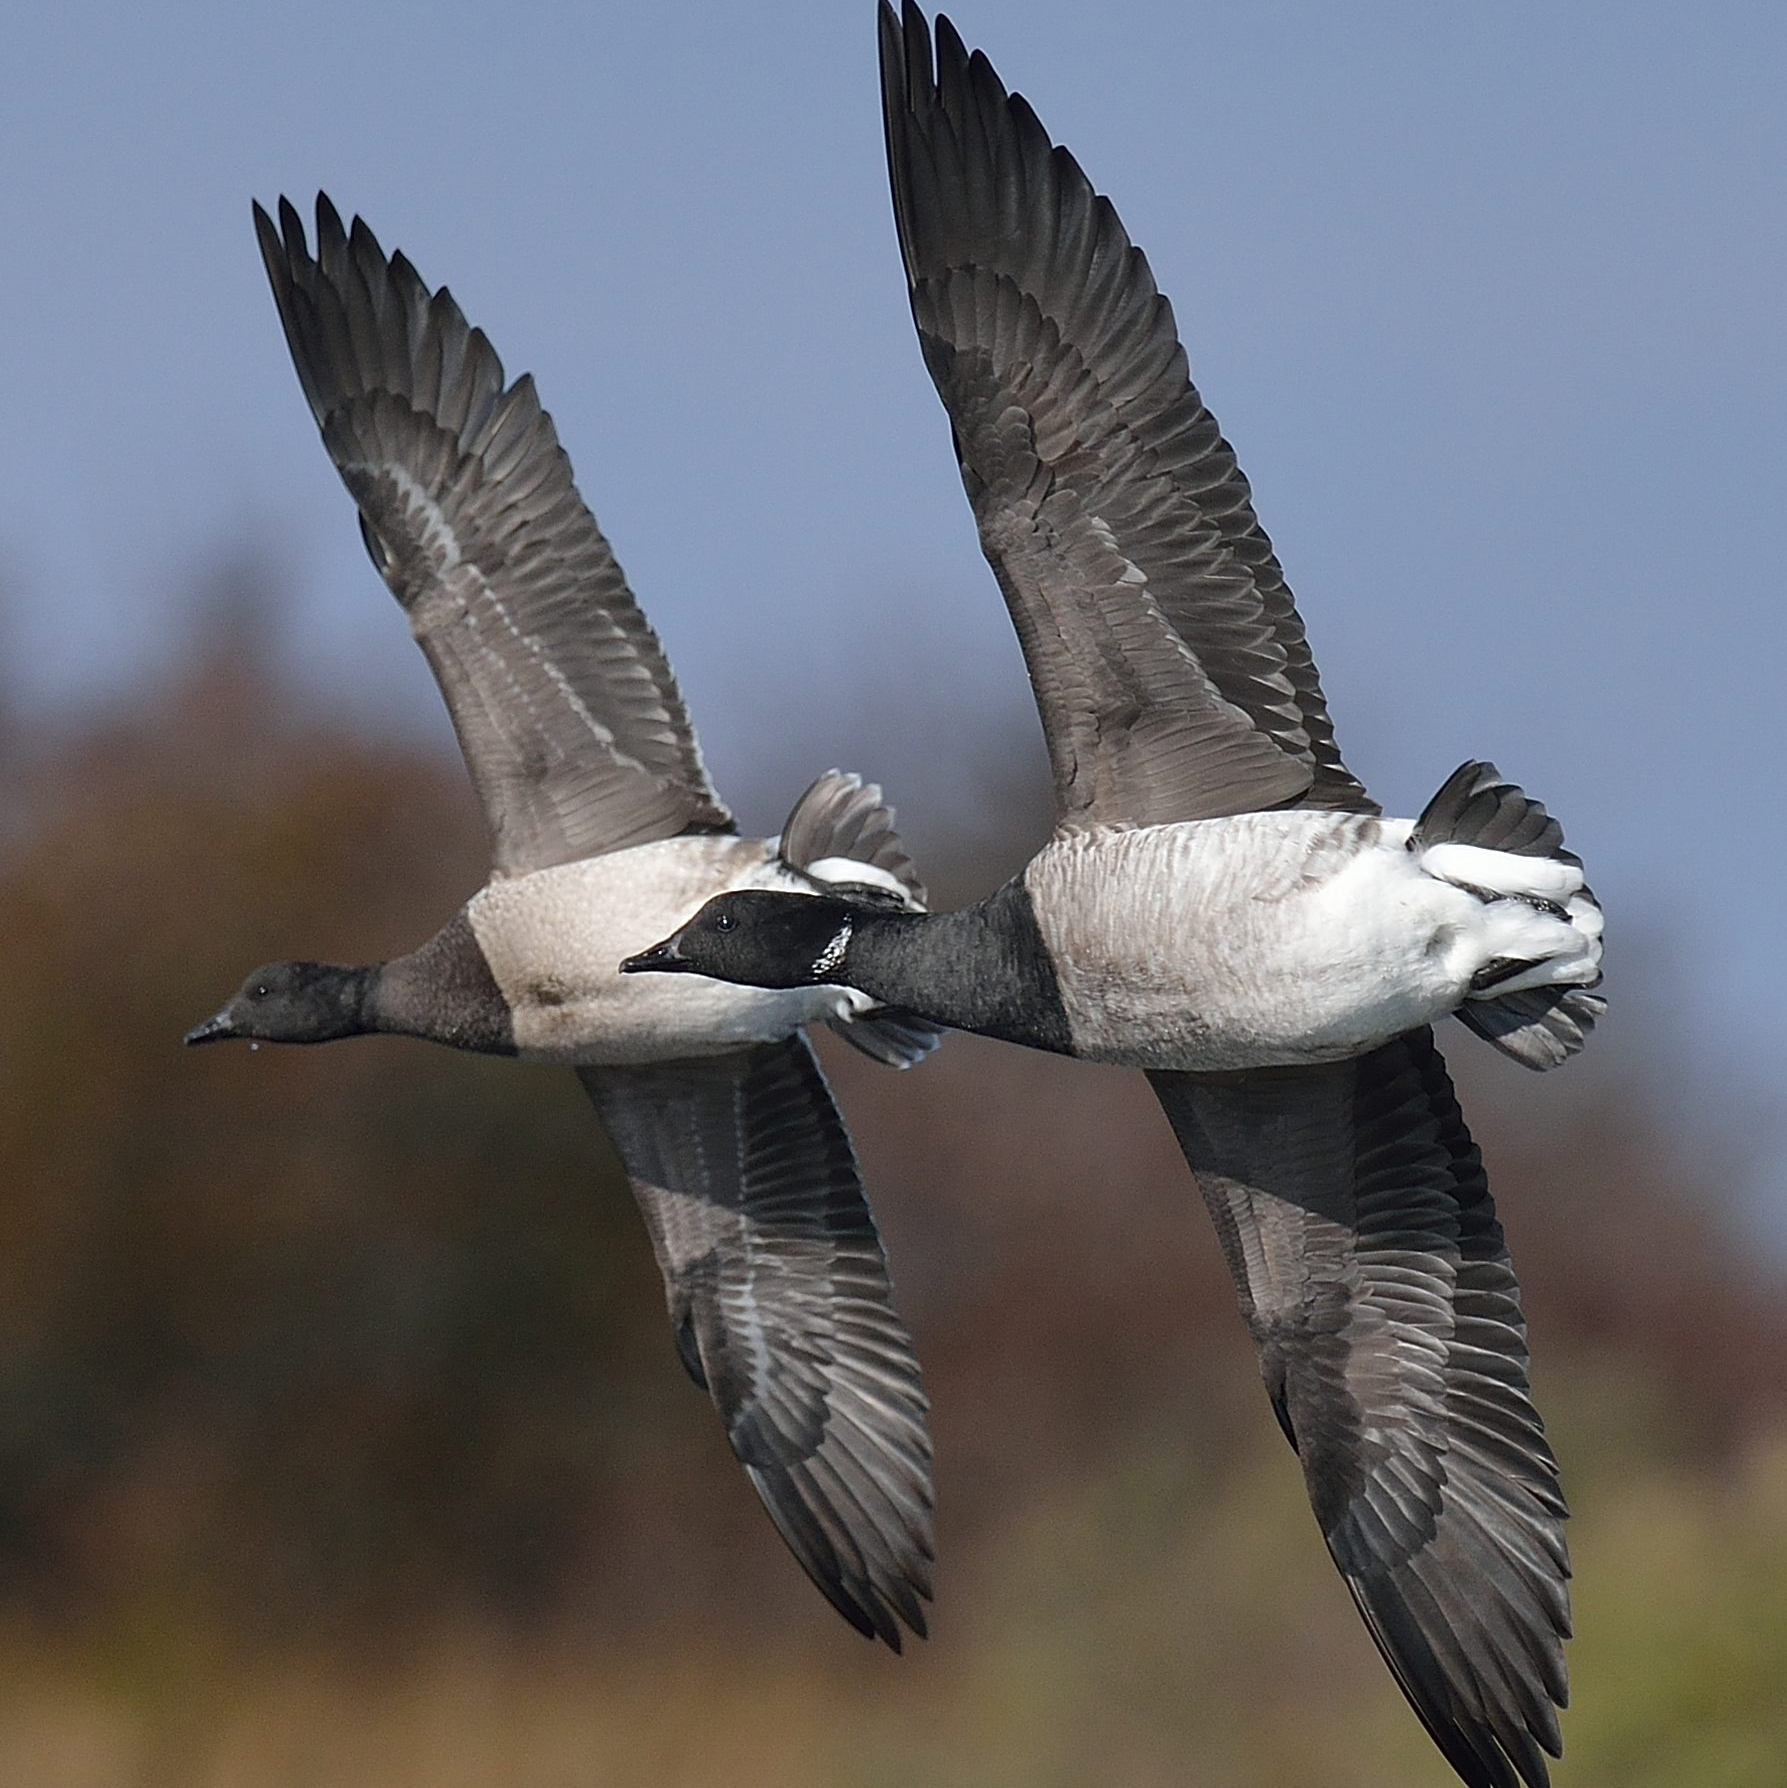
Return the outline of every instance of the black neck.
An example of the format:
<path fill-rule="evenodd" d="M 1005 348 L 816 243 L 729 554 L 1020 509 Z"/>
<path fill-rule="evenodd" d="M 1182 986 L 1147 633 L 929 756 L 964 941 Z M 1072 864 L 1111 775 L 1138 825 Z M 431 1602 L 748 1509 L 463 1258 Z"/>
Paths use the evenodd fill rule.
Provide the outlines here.
<path fill-rule="evenodd" d="M 362 1034 L 379 1028 L 376 1018 L 376 993 L 385 964 L 342 968 L 339 972 L 340 997 L 345 1012 L 356 1026 L 352 1034 Z"/>
<path fill-rule="evenodd" d="M 364 1029 L 422 1038 L 465 1050 L 496 1054 L 515 1054 L 512 1016 L 462 911 L 427 943 L 407 955 L 359 973 L 369 977 L 364 1010 Z"/>
<path fill-rule="evenodd" d="M 974 906 L 952 913 L 926 915 L 876 912 L 857 918 L 844 959 L 844 981 L 875 999 L 951 1027 L 1051 1051 L 1070 1054 L 1072 1041 L 1051 961 L 1037 928 L 1029 897 L 1020 879 L 1008 883 Z"/>

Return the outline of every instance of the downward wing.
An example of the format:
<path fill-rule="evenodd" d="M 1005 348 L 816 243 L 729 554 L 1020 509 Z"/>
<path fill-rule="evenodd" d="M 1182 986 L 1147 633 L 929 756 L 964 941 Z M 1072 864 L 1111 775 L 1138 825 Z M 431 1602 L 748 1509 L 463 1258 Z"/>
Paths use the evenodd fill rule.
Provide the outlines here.
<path fill-rule="evenodd" d="M 884 2 L 881 12 L 883 107 L 897 224 L 922 351 L 953 424 L 958 457 L 983 540 L 1021 639 L 1051 752 L 1062 823 L 1140 825 L 1212 817 L 1288 803 L 1376 811 L 1340 760 L 1302 625 L 1233 454 L 1191 383 L 1170 308 L 1110 205 L 978 52 L 970 59 L 949 21 L 938 20 L 935 63 L 925 18 L 909 0 L 900 20 Z"/>
<path fill-rule="evenodd" d="M 628 1170 L 662 1270 L 679 1350 L 690 1375 L 710 1392 L 732 1445 L 780 1532 L 814 1582 L 852 1625 L 900 1650 L 897 1615 L 922 1637 L 933 1553 L 931 1454 L 919 1369 L 908 1334 L 893 1308 L 887 1268 L 848 1137 L 810 1046 L 799 1036 L 731 1056 L 643 1068 L 578 1070 Z"/>
<path fill-rule="evenodd" d="M 1333 1557 L 1398 1684 L 1455 1770 L 1473 1788 L 1541 1788 L 1549 1780 L 1543 1752 L 1561 1753 L 1554 1703 L 1565 1703 L 1569 1571 L 1556 1466 L 1529 1394 L 1525 1326 L 1516 1283 L 1484 1174 L 1430 1032 L 1420 1030 L 1351 1063 L 1222 1077 L 1151 1075 L 1216 1224 L 1280 1423 L 1299 1454 L 1314 1509 Z"/>
<path fill-rule="evenodd" d="M 315 257 L 294 208 L 280 201 L 280 228 L 256 205 L 259 242 L 299 378 L 332 459 L 359 506 L 366 543 L 436 674 L 487 819 L 497 872 L 513 875 L 690 830 L 730 830 L 731 818 L 712 789 L 672 672 L 574 478 L 529 375 L 506 385 L 502 364 L 481 331 L 470 329 L 446 288 L 431 293 L 402 254 L 388 258 L 360 219 L 348 233 L 327 197 L 318 195 Z"/>

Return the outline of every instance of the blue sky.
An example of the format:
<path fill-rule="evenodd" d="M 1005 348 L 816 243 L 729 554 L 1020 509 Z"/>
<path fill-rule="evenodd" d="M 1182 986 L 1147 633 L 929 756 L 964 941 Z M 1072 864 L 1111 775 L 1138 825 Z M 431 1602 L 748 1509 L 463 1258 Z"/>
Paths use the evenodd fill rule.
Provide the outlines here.
<path fill-rule="evenodd" d="M 189 587 L 219 538 L 279 560 L 298 604 L 282 623 L 293 666 L 353 705 L 444 737 L 427 672 L 363 559 L 349 511 L 301 405 L 252 244 L 248 198 L 328 191 L 455 292 L 516 372 L 535 370 L 589 496 L 680 669 L 719 780 L 767 828 L 810 770 L 842 757 L 889 779 L 915 832 L 957 798 L 961 754 L 1039 749 L 1015 643 L 975 545 L 941 417 L 912 340 L 883 187 L 870 0 L 769 4 L 238 7 L 177 0 L 157 8 L 73 4 L 12 17 L 0 77 L 0 338 L 7 344 L 0 547 L 14 675 L 43 704 L 87 700 L 168 664 Z M 1787 15 L 1775 6 L 1311 5 L 964 0 L 955 17 L 1115 200 L 1175 304 L 1199 385 L 1237 447 L 1302 605 L 1348 755 L 1393 809 L 1412 812 L 1460 758 L 1490 755 L 1562 816 L 1611 912 L 1613 992 L 1626 962 L 1690 1063 L 1684 1108 L 1740 1086 L 1766 1103 L 1787 1077 L 1787 979 L 1775 716 L 1783 664 Z"/>

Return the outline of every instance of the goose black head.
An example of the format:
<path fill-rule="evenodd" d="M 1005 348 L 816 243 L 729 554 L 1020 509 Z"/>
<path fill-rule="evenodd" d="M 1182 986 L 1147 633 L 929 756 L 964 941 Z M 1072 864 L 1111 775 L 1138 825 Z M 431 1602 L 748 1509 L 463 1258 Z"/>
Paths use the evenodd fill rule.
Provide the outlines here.
<path fill-rule="evenodd" d="M 829 896 L 747 890 L 722 894 L 709 900 L 693 917 L 664 941 L 620 964 L 622 973 L 659 972 L 695 973 L 730 982 L 774 989 L 849 983 L 845 965 L 853 930 L 864 908 Z"/>
<path fill-rule="evenodd" d="M 184 1042 L 190 1045 L 234 1038 L 297 1043 L 324 1042 L 366 1031 L 365 1012 L 370 970 L 289 960 L 267 965 L 249 975 L 236 995 L 218 1012 L 185 1035 Z"/>

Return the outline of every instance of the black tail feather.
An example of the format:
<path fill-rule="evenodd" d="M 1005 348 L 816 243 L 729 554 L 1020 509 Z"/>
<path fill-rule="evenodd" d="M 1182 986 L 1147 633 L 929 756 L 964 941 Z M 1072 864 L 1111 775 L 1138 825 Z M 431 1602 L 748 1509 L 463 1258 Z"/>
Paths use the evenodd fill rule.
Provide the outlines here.
<path fill-rule="evenodd" d="M 1580 869 L 1580 860 L 1565 847 L 1563 828 L 1544 806 L 1501 775 L 1492 762 L 1472 761 L 1461 765 L 1432 797 L 1410 836 L 1409 849 L 1418 852 L 1445 842 L 1519 855 L 1550 858 Z M 1456 1015 L 1478 1035 L 1525 1066 L 1537 1070 L 1551 1069 L 1581 1049 L 1606 1007 L 1605 999 L 1581 986 L 1529 988 L 1496 997 L 1468 1001 Z M 1598 905 L 1586 886 L 1571 901 Z"/>

